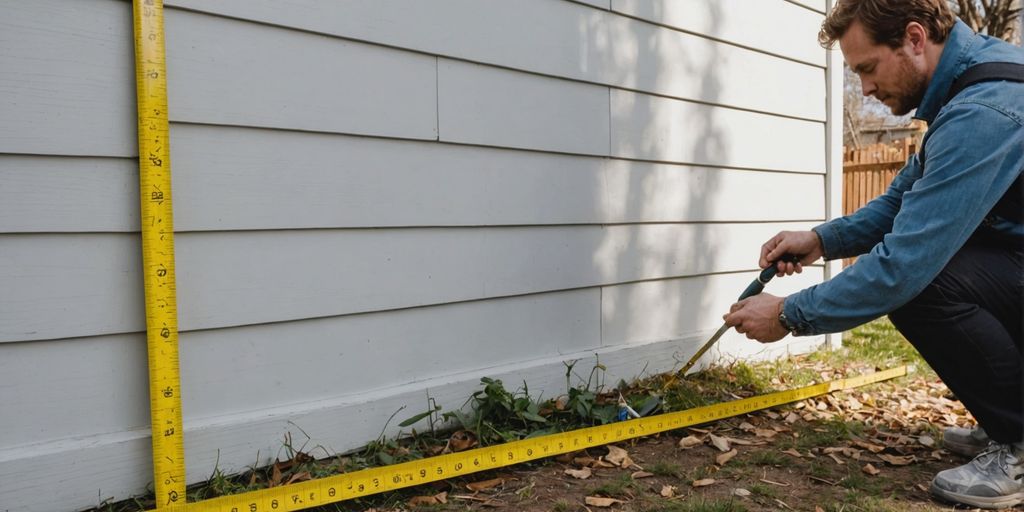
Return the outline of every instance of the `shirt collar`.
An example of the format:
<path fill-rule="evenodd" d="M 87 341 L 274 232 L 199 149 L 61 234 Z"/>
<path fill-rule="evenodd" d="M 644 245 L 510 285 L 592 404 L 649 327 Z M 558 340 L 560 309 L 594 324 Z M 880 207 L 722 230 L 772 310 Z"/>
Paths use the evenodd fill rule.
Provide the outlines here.
<path fill-rule="evenodd" d="M 931 123 L 938 113 L 956 77 L 960 75 L 967 68 L 967 54 L 976 41 L 975 33 L 962 21 L 958 19 L 952 29 L 946 41 L 938 63 L 922 100 L 913 117 Z"/>

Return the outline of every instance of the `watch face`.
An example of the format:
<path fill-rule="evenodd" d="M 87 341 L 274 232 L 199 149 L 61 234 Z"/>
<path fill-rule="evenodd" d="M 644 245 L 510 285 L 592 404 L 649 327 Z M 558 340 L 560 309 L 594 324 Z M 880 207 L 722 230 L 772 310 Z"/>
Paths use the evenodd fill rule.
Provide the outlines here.
<path fill-rule="evenodd" d="M 778 319 L 780 323 L 787 331 L 791 332 L 795 331 L 793 327 L 786 316 L 785 316 L 784 312 L 780 312 Z"/>

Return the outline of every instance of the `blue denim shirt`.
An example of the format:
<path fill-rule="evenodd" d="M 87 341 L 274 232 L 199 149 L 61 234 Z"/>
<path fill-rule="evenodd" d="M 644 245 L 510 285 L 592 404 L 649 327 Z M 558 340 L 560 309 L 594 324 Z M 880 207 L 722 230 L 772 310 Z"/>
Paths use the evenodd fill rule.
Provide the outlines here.
<path fill-rule="evenodd" d="M 993 81 L 969 86 L 943 107 L 942 102 L 956 77 L 973 64 L 995 61 L 1024 63 L 1024 49 L 978 34 L 958 20 L 946 42 L 939 61 L 915 116 L 930 123 L 924 141 L 924 164 L 917 154 L 912 156 L 885 193 L 856 212 L 813 228 L 821 239 L 826 260 L 858 255 L 858 261 L 830 280 L 785 298 L 784 311 L 799 336 L 844 331 L 897 309 L 918 295 L 939 273 L 975 231 L 1024 167 L 1024 83 Z M 1011 240 L 1024 236 L 1024 226 L 1002 219 L 993 225 Z"/>

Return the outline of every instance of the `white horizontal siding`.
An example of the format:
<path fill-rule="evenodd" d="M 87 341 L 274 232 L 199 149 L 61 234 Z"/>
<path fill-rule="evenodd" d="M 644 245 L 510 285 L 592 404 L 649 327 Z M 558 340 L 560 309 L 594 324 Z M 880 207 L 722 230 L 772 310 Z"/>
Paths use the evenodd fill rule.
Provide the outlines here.
<path fill-rule="evenodd" d="M 276 28 L 183 11 L 166 10 L 168 97 L 171 120 L 284 128 L 331 132 L 341 132 L 424 139 L 436 139 L 436 58 L 302 32 Z"/>
<path fill-rule="evenodd" d="M 570 2 L 545 0 L 450 0 L 426 3 L 407 0 L 371 0 L 336 2 L 328 0 L 300 0 L 283 10 L 273 1 L 228 0 L 217 2 L 175 0 L 167 4 L 235 17 L 515 69 L 694 100 L 824 121 L 823 53 L 811 65 L 803 64 Z M 756 40 L 779 39 L 775 23 L 748 24 L 751 17 L 744 11 L 719 10 L 718 15 L 731 19 L 727 24 L 743 24 Z M 815 48 L 814 42 L 790 48 L 776 43 L 771 49 L 791 58 L 803 59 L 807 47 Z M 734 35 L 715 23 L 704 25 L 711 37 L 729 38 Z M 793 5 L 774 0 L 769 4 L 787 10 Z M 749 76 L 758 76 L 758 87 L 750 87 Z M 807 27 L 803 16 L 798 26 Z M 752 42 L 749 35 L 740 44 Z"/>
<path fill-rule="evenodd" d="M 669 224 L 511 228 L 459 228 L 331 231 L 324 230 L 188 233 L 175 237 L 180 329 L 188 330 L 347 314 L 707 273 L 749 269 L 761 243 L 780 229 L 804 229 L 808 223 L 766 224 Z M 0 235 L 0 282 L 15 283 L 0 295 L 0 341 L 45 339 L 135 331 L 143 329 L 141 267 L 137 234 L 91 234 L 87 235 Z"/>
<path fill-rule="evenodd" d="M 142 333 L 46 341 L 42 343 L 13 343 L 0 345 L 0 369 L 5 383 L 0 388 L 0 403 L 4 404 L 5 414 L 0 415 L 0 449 L 56 441 L 66 438 L 86 437 L 149 427 L 149 407 L 146 339 Z"/>
<path fill-rule="evenodd" d="M 118 158 L 33 156 L 0 154 L 0 233 L 30 232 L 127 231 L 139 229 L 139 204 L 138 200 L 139 180 L 137 159 Z"/>
<path fill-rule="evenodd" d="M 826 0 L 786 0 L 793 3 L 804 6 L 817 12 L 821 14 L 826 14 Z"/>
<path fill-rule="evenodd" d="M 584 224 L 814 220 L 824 219 L 823 175 L 748 171 L 574 156 L 294 132 L 176 124 L 172 129 L 176 229 L 183 231 L 369 227 Z M 138 173 L 135 159 L 85 158 L 0 155 L 0 232 L 122 232 L 138 230 Z M 770 196 L 777 204 L 766 211 L 758 202 L 739 198 Z"/>
<path fill-rule="evenodd" d="M 136 154 L 135 86 L 131 10 L 130 3 L 107 0 L 60 1 L 56 0 L 0 0 L 0 148 L 0 153 L 130 156 Z"/>
<path fill-rule="evenodd" d="M 609 148 L 608 88 L 599 86 L 543 77 L 444 59 L 438 64 L 438 100 L 439 136 L 442 141 L 598 155 L 607 155 Z"/>
<path fill-rule="evenodd" d="M 598 8 L 608 10 L 610 7 L 611 0 L 568 0 L 573 1 L 583 4 L 590 5 Z"/>
<path fill-rule="evenodd" d="M 811 43 L 815 40 L 824 16 L 800 6 L 779 0 L 612 0 L 611 10 L 697 34 L 704 34 L 740 45 L 791 58 L 819 66 L 824 67 L 826 62 L 825 50 Z M 753 25 L 750 20 L 759 20 Z"/>
<path fill-rule="evenodd" d="M 312 403 L 344 394 L 355 395 L 407 383 L 445 377 L 479 369 L 481 354 L 486 354 L 489 368 L 588 350 L 599 346 L 600 289 L 582 290 L 372 314 L 182 333 L 180 342 L 183 409 L 187 422 L 223 417 L 270 408 Z M 145 337 L 141 334 L 123 334 L 39 343 L 5 345 L 0 370 L 9 384 L 0 387 L 0 401 L 11 414 L 0 415 L 0 431 L 4 432 L 0 448 L 149 427 Z"/>
<path fill-rule="evenodd" d="M 640 345 L 668 339 L 679 339 L 697 336 L 699 333 L 717 330 L 723 323 L 722 317 L 756 276 L 746 273 L 708 275 L 701 278 L 668 279 L 611 286 L 602 288 L 602 328 L 603 344 L 633 344 Z M 765 292 L 782 297 L 823 281 L 822 267 L 809 267 L 801 274 L 775 279 L 766 286 Z M 758 351 L 760 344 L 748 341 L 747 353 Z M 689 360 L 694 350 L 679 354 L 683 361 Z M 730 337 L 745 341 L 743 335 L 730 331 Z M 717 357 L 715 353 L 705 357 L 712 361 Z"/>
<path fill-rule="evenodd" d="M 756 113 L 718 108 L 702 104 L 617 90 L 611 90 L 611 156 L 694 164 L 825 173 L 825 124 L 816 122 L 784 118 Z"/>

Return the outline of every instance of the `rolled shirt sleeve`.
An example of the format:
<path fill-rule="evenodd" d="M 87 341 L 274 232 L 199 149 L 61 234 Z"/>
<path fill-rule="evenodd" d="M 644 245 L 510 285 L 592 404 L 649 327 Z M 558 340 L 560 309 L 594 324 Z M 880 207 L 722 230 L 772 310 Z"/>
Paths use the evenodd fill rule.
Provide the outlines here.
<path fill-rule="evenodd" d="M 856 263 L 828 281 L 789 296 L 784 303 L 785 314 L 794 326 L 796 335 L 811 335 L 846 330 L 898 309 L 919 294 L 941 271 L 972 234 L 1017 176 L 1024 162 L 1024 129 L 1019 119 L 985 103 L 968 101 L 946 106 L 931 126 L 924 147 L 926 157 L 923 167 L 916 157 L 911 158 L 887 192 L 853 215 L 815 227 L 829 259 L 862 253 Z"/>

